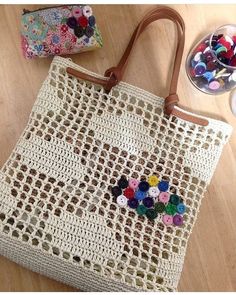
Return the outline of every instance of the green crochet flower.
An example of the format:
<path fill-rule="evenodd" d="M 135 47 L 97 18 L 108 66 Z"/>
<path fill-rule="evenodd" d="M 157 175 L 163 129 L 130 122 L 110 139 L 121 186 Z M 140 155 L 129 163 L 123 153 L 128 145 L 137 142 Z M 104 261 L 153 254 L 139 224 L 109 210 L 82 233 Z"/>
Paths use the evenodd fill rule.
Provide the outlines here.
<path fill-rule="evenodd" d="M 145 214 L 147 210 L 147 209 L 144 205 L 140 204 L 137 208 L 136 210 L 139 216 L 140 214 L 141 216 Z"/>
<path fill-rule="evenodd" d="M 146 211 L 146 215 L 148 219 L 153 220 L 156 218 L 158 214 L 157 213 L 154 209 L 149 209 Z"/>
<path fill-rule="evenodd" d="M 165 210 L 168 215 L 174 215 L 177 211 L 176 205 L 170 203 L 166 206 Z"/>

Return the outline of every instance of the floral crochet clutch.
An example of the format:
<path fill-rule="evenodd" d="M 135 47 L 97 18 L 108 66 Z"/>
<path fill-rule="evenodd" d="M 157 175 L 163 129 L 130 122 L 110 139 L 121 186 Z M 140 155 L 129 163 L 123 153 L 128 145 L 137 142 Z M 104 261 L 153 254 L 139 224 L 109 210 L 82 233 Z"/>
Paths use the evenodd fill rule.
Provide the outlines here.
<path fill-rule="evenodd" d="M 102 38 L 96 24 L 96 20 L 91 7 L 87 5 L 62 5 L 64 6 L 51 7 L 40 9 L 34 11 L 24 10 L 23 12 L 21 24 L 21 38 L 23 54 L 25 58 L 44 57 L 51 55 L 60 55 L 77 53 L 83 51 L 91 50 L 97 48 L 102 47 Z"/>

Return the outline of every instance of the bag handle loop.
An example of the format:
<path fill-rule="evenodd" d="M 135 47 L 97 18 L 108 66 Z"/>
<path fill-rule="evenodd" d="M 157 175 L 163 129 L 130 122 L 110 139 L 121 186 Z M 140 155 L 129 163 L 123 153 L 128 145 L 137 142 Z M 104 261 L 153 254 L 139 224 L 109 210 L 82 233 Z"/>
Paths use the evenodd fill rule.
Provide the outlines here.
<path fill-rule="evenodd" d="M 153 10 L 146 15 L 144 17 L 138 25 L 134 32 L 128 45 L 124 53 L 117 66 L 109 69 L 105 72 L 105 76 L 108 77 L 112 80 L 114 79 L 115 83 L 119 83 L 122 78 L 130 56 L 139 37 L 147 26 L 151 23 L 157 20 L 162 19 L 168 19 L 172 21 L 176 24 L 178 36 L 178 42 L 175 56 L 174 60 L 174 64 L 169 93 L 172 94 L 176 94 L 178 79 L 183 52 L 185 39 L 185 26 L 183 20 L 179 14 L 171 8 L 162 6 L 158 6 Z M 112 87 L 108 84 L 107 90 L 109 91 Z"/>
<path fill-rule="evenodd" d="M 168 19 L 175 23 L 177 30 L 177 36 L 178 38 L 171 81 L 170 85 L 169 94 L 165 99 L 165 103 L 164 110 L 165 114 L 169 115 L 173 115 L 194 123 L 204 126 L 208 125 L 208 120 L 192 115 L 174 107 L 178 105 L 179 99 L 177 93 L 177 88 L 178 80 L 183 52 L 184 48 L 185 38 L 185 25 L 183 20 L 181 16 L 176 11 L 171 8 L 164 6 L 157 6 L 157 7 L 145 15 L 136 28 L 124 53 L 116 67 L 112 67 L 105 71 L 105 77 L 109 77 L 107 80 L 99 79 L 87 74 L 83 73 L 71 68 L 67 68 L 67 73 L 68 73 L 82 79 L 88 80 L 95 83 L 101 84 L 105 89 L 108 92 L 116 85 L 121 81 L 128 62 L 129 57 L 132 52 L 137 41 L 139 37 L 146 27 L 151 23 L 157 20 L 164 19 Z"/>

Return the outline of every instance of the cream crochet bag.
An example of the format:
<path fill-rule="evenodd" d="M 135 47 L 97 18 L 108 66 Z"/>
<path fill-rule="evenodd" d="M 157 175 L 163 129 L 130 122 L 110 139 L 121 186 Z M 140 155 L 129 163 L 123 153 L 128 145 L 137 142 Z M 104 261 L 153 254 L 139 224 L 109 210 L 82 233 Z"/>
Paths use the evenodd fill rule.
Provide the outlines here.
<path fill-rule="evenodd" d="M 0 172 L 0 253 L 12 260 L 30 269 L 80 289 L 88 291 L 168 291 L 176 289 L 181 273 L 188 240 L 197 216 L 203 194 L 210 181 L 224 146 L 231 133 L 231 126 L 220 121 L 193 115 L 182 110 L 176 104 L 175 85 L 177 81 L 184 40 L 184 26 L 181 18 L 174 10 L 164 7 L 159 7 L 150 13 L 140 22 L 118 67 L 110 69 L 106 74 L 108 79 L 88 71 L 75 64 L 69 59 L 54 57 L 48 76 L 42 86 L 32 111 L 28 124 L 10 157 Z M 179 40 L 171 86 L 170 96 L 165 100 L 157 96 L 123 82 L 118 83 L 121 78 L 129 54 L 138 36 L 149 23 L 159 18 L 168 18 L 177 24 Z M 169 182 L 170 191 L 180 195 L 187 208 L 183 216 L 184 222 L 183 226 L 164 225 L 161 213 L 153 220 L 137 214 L 134 209 L 119 206 L 112 195 L 111 188 L 116 185 L 121 176 L 132 177 L 139 179 L 146 178 L 153 174 Z"/>

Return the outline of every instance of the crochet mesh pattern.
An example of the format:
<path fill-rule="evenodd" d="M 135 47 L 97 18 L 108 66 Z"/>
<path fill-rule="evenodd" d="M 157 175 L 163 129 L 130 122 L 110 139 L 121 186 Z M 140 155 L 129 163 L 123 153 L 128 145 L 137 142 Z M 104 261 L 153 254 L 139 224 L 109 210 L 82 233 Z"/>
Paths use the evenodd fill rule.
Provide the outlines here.
<path fill-rule="evenodd" d="M 84 290 L 101 291 L 135 291 L 139 290 L 160 291 L 176 290 L 181 273 L 188 240 L 197 216 L 204 191 L 209 183 L 223 148 L 231 132 L 231 127 L 226 123 L 209 119 L 209 126 L 203 127 L 172 117 L 168 118 L 163 113 L 163 99 L 123 82 L 113 88 L 109 94 L 105 94 L 102 87 L 68 76 L 65 70 L 67 66 L 98 76 L 76 65 L 69 59 L 55 57 L 53 61 L 47 78 L 43 84 L 30 116 L 28 124 L 10 157 L 0 172 L 0 253 L 22 265 L 73 286 Z M 160 179 L 169 181 L 171 192 L 180 195 L 187 207 L 183 227 L 165 226 L 160 217 L 152 221 L 135 213 L 131 208 L 119 208 L 111 194 L 111 189 L 122 175 L 139 179 L 145 179 L 155 173 Z"/>

